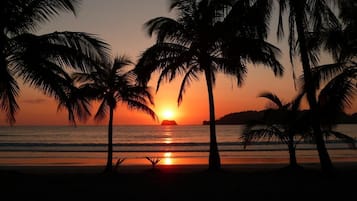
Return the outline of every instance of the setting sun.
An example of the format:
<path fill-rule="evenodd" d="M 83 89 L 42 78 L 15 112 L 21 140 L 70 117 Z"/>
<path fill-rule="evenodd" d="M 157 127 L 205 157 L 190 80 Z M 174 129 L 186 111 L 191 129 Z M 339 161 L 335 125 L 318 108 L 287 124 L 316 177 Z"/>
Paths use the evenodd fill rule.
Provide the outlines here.
<path fill-rule="evenodd" d="M 174 115 L 173 111 L 169 109 L 165 109 L 162 114 L 163 118 L 166 119 L 173 119 Z"/>

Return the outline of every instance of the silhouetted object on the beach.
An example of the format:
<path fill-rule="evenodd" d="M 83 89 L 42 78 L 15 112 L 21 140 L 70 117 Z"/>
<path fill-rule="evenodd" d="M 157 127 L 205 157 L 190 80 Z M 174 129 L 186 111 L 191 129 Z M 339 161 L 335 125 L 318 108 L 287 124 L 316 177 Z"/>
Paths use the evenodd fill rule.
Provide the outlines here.
<path fill-rule="evenodd" d="M 156 44 L 146 50 L 142 55 L 135 69 L 142 83 L 147 83 L 150 79 L 152 73 L 159 70 L 160 74 L 157 86 L 157 91 L 162 81 L 171 81 L 177 76 L 182 75 L 183 77 L 178 97 L 178 105 L 182 102 L 184 93 L 189 85 L 194 81 L 198 80 L 200 75 L 203 75 L 206 82 L 209 105 L 210 137 L 209 170 L 219 170 L 221 167 L 220 157 L 217 145 L 215 119 L 215 111 L 213 91 L 216 79 L 216 73 L 220 72 L 227 74 L 236 78 L 238 87 L 242 85 L 247 72 L 248 63 L 263 64 L 274 71 L 274 74 L 281 76 L 283 72 L 283 68 L 276 59 L 276 55 L 280 53 L 279 49 L 270 44 L 265 41 L 268 33 L 267 19 L 270 17 L 270 11 L 265 8 L 270 8 L 272 5 L 270 1 L 260 1 L 255 4 L 245 4 L 240 1 L 202 0 L 198 1 L 184 0 L 182 1 L 171 1 L 170 9 L 174 10 L 177 15 L 176 19 L 164 17 L 159 17 L 152 19 L 145 24 L 147 31 L 150 36 L 156 35 Z"/>
<path fill-rule="evenodd" d="M 273 108 L 265 111 L 264 118 L 260 121 L 254 121 L 246 125 L 241 137 L 244 143 L 244 148 L 252 142 L 262 139 L 266 139 L 269 141 L 275 138 L 279 139 L 283 143 L 287 144 L 289 153 L 289 167 L 295 169 L 299 167 L 297 163 L 296 154 L 296 147 L 299 142 L 304 139 L 308 141 L 314 141 L 314 135 L 311 118 L 311 111 L 307 110 L 303 111 L 299 111 L 300 104 L 304 93 L 299 94 L 294 100 L 289 103 L 285 104 L 274 94 L 267 92 L 269 93 L 263 93 L 258 97 L 263 97 L 268 99 L 275 105 L 275 109 Z M 328 119 L 325 124 L 321 124 L 322 128 L 322 133 L 327 140 L 331 135 L 351 145 L 351 148 L 356 148 L 355 143 L 355 139 L 340 132 L 332 130 L 332 122 L 333 118 L 321 117 L 321 119 Z M 320 108 L 322 112 L 331 108 L 330 107 L 326 108 Z M 331 101 L 336 105 L 341 104 L 335 101 Z M 344 91 L 341 87 L 339 90 Z M 331 112 L 334 112 L 333 107 Z"/>
<path fill-rule="evenodd" d="M 294 0 L 287 0 L 285 1 L 279 1 L 279 14 L 278 33 L 277 31 L 278 38 L 282 38 L 284 34 L 283 25 L 283 19 L 288 19 L 289 26 L 289 35 L 290 59 L 293 64 L 293 57 L 298 55 L 303 69 L 304 81 L 304 85 L 307 97 L 307 101 L 311 110 L 312 120 L 315 140 L 322 169 L 326 171 L 329 171 L 333 169 L 333 165 L 326 147 L 319 121 L 319 113 L 316 96 L 315 81 L 313 78 L 312 67 L 317 65 L 319 56 L 319 48 L 316 46 L 322 44 L 323 40 L 320 40 L 318 35 L 321 31 L 330 29 L 339 26 L 338 20 L 332 11 L 328 6 L 329 5 L 326 0 L 318 0 L 312 4 L 305 0 L 298 1 Z M 309 44 L 309 37 L 314 34 L 318 34 L 315 41 L 310 40 Z M 288 17 L 284 17 L 284 12 L 288 12 Z"/>
<path fill-rule="evenodd" d="M 124 162 L 126 158 L 118 158 L 114 168 L 116 170 L 118 170 L 119 166 Z"/>
<path fill-rule="evenodd" d="M 296 156 L 296 146 L 304 136 L 308 133 L 310 128 L 306 122 L 308 120 L 303 117 L 303 115 L 299 115 L 298 111 L 301 101 L 302 95 L 299 96 L 294 100 L 289 103 L 285 104 L 279 99 L 279 97 L 272 93 L 267 92 L 259 95 L 259 97 L 264 97 L 271 101 L 274 105 L 274 109 L 266 110 L 262 121 L 255 121 L 247 124 L 243 132 L 241 137 L 244 143 L 244 149 L 248 145 L 253 141 L 258 141 L 261 139 L 266 139 L 269 141 L 275 138 L 279 139 L 282 143 L 287 144 L 289 153 L 289 166 L 292 168 L 297 168 L 298 166 Z"/>
<path fill-rule="evenodd" d="M 174 120 L 163 120 L 161 123 L 161 125 L 177 125 L 176 121 Z"/>
<path fill-rule="evenodd" d="M 80 32 L 71 32 L 67 31 L 38 35 L 34 34 L 34 31 L 38 30 L 43 23 L 51 20 L 62 12 L 76 13 L 80 1 L 76 0 L 34 0 L 30 1 L 10 0 L 2 0 L 0 8 L 1 15 L 0 32 L 1 43 L 0 50 L 0 111 L 5 114 L 7 122 L 12 125 L 16 122 L 15 116 L 19 108 L 17 101 L 20 91 L 20 86 L 18 83 L 21 79 L 26 84 L 41 91 L 46 95 L 54 97 L 59 103 L 59 108 L 65 107 L 69 113 L 69 120 L 75 124 L 74 116 L 78 115 L 84 117 L 88 111 L 78 111 L 85 106 L 86 100 L 79 97 L 70 97 L 68 93 L 76 89 L 72 86 L 73 82 L 66 70 L 87 70 L 93 67 L 93 63 L 99 61 L 108 56 L 108 45 L 91 34 Z"/>
<path fill-rule="evenodd" d="M 95 119 L 99 121 L 108 117 L 108 111 L 109 111 L 108 134 L 108 148 L 107 163 L 105 171 L 109 172 L 113 170 L 113 155 L 113 126 L 114 110 L 117 109 L 118 103 L 123 103 L 127 105 L 129 109 L 135 109 L 146 113 L 156 120 L 158 119 L 155 113 L 148 105 L 153 105 L 154 102 L 149 87 L 145 86 L 140 86 L 136 84 L 136 78 L 134 72 L 127 70 L 127 66 L 133 63 L 126 57 L 122 56 L 120 57 L 116 57 L 112 62 L 106 63 L 95 71 L 88 73 L 77 73 L 73 74 L 74 80 L 78 82 L 81 94 L 86 97 L 93 100 L 101 101 L 98 109 L 95 115 Z"/>
<path fill-rule="evenodd" d="M 159 158 L 145 157 L 148 161 L 150 161 L 151 164 L 153 169 L 155 169 L 157 164 L 162 160 Z"/>

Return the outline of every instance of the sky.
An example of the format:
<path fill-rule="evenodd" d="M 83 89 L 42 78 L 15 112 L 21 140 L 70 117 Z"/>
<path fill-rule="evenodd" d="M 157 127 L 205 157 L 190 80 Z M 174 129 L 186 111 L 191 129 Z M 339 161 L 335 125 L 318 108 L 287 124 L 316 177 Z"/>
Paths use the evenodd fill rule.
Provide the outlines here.
<path fill-rule="evenodd" d="M 111 45 L 113 56 L 125 54 L 130 57 L 132 61 L 136 62 L 142 52 L 153 44 L 155 40 L 147 35 L 143 28 L 144 23 L 153 18 L 161 16 L 175 17 L 169 10 L 167 0 L 83 0 L 76 16 L 72 14 L 63 13 L 44 25 L 38 30 L 37 35 L 57 31 L 77 31 L 95 34 Z M 242 87 L 237 87 L 235 79 L 218 73 L 214 92 L 216 119 L 230 113 L 251 110 L 261 110 L 266 108 L 268 103 L 265 99 L 256 97 L 262 92 L 268 91 L 276 94 L 286 102 L 290 101 L 296 94 L 292 77 L 291 65 L 288 59 L 288 50 L 285 41 L 278 42 L 274 35 L 269 37 L 269 41 L 280 48 L 283 53 L 279 60 L 285 67 L 285 75 L 279 78 L 274 76 L 273 72 L 261 66 L 249 65 L 247 77 Z M 172 110 L 172 117 L 179 125 L 200 125 L 205 120 L 209 120 L 208 96 L 204 78 L 202 75 L 199 81 L 193 82 L 187 89 L 180 107 L 177 104 L 177 100 L 181 78 L 176 78 L 173 82 L 161 84 L 159 91 L 154 90 L 155 104 L 152 109 L 159 115 L 159 121 L 152 120 L 150 116 L 141 112 L 128 110 L 125 105 L 120 105 L 115 112 L 114 124 L 121 125 L 131 125 L 135 124 L 142 125 L 159 124 L 164 118 L 165 110 Z M 44 96 L 40 91 L 21 85 L 21 91 L 18 101 L 21 109 L 16 116 L 16 125 L 69 125 L 66 111 L 58 111 L 56 102 L 50 97 Z M 90 119 L 86 122 L 78 123 L 88 125 L 107 124 L 107 120 L 96 122 Z M 155 89 L 158 76 L 154 76 L 148 84 Z M 348 111 L 349 114 L 357 111 L 357 107 L 355 103 Z M 275 35 L 276 26 L 273 22 L 270 29 Z M 294 70 L 299 75 L 301 71 L 297 63 Z M 5 119 L 2 114 L 0 125 L 6 125 Z M 94 105 L 91 111 L 95 111 L 96 107 Z"/>

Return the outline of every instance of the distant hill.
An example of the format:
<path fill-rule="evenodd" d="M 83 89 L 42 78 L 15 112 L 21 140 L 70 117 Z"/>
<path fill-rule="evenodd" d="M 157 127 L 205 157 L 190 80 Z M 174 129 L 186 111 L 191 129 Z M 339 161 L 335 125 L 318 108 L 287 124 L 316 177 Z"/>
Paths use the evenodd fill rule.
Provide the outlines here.
<path fill-rule="evenodd" d="M 249 122 L 262 120 L 264 116 L 265 110 L 262 111 L 248 111 L 232 113 L 226 115 L 217 120 L 216 119 L 216 124 L 219 125 L 228 125 L 245 124 Z M 335 123 L 342 124 L 353 124 L 357 123 L 357 113 L 350 115 L 343 113 L 341 113 L 337 118 L 337 122 Z M 210 121 L 203 121 L 203 125 L 208 125 Z"/>

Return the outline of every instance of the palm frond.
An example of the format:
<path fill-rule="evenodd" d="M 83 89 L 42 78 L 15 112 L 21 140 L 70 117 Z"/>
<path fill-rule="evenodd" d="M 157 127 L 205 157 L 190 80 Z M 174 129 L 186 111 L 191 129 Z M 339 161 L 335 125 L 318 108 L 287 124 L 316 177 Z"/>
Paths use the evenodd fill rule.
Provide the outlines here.
<path fill-rule="evenodd" d="M 0 110 L 6 113 L 6 121 L 11 125 L 13 125 L 16 121 L 15 116 L 17 112 L 19 109 L 16 99 L 19 93 L 19 87 L 16 80 L 11 75 L 6 69 L 1 67 L 0 72 L 1 70 L 0 77 Z"/>
<path fill-rule="evenodd" d="M 182 103 L 183 97 L 184 92 L 185 94 L 186 88 L 190 86 L 191 82 L 195 80 L 196 82 L 199 79 L 197 73 L 197 68 L 196 66 L 192 66 L 186 73 L 181 83 L 181 84 L 177 101 L 178 105 L 179 105 Z"/>
<path fill-rule="evenodd" d="M 335 14 L 325 0 L 310 0 L 308 6 L 309 4 L 310 9 L 308 10 L 311 17 L 310 18 L 313 24 L 313 30 L 316 31 L 323 29 L 321 28 L 333 29 L 340 26 L 339 20 L 337 18 Z"/>
<path fill-rule="evenodd" d="M 235 6 L 234 4 L 229 14 L 236 13 L 232 25 L 233 29 L 237 30 L 234 32 L 245 33 L 243 32 L 250 34 L 250 37 L 255 38 L 266 39 L 268 35 L 269 31 L 269 24 L 271 16 L 273 4 L 273 0 L 258 0 L 254 1 L 235 1 Z M 256 14 L 259 13 L 259 15 Z"/>
<path fill-rule="evenodd" d="M 151 37 L 155 34 L 157 37 L 157 42 L 163 42 L 167 41 L 176 40 L 177 42 L 177 38 L 184 38 L 183 35 L 184 37 L 183 29 L 180 23 L 173 19 L 165 17 L 160 17 L 149 20 L 145 25 L 144 25 L 147 30 L 148 35 Z"/>
<path fill-rule="evenodd" d="M 126 66 L 132 65 L 133 63 L 128 56 L 122 55 L 120 56 L 118 56 L 114 58 L 114 61 L 112 67 L 113 74 L 118 74 L 120 75 L 126 73 L 123 68 Z"/>
<path fill-rule="evenodd" d="M 137 101 L 133 100 L 135 101 L 129 99 L 125 99 L 125 103 L 127 104 L 129 109 L 133 109 L 144 112 L 145 113 L 149 115 L 153 119 L 156 121 L 158 121 L 159 118 L 158 117 L 154 111 L 144 103 Z"/>
<path fill-rule="evenodd" d="M 213 63 L 217 66 L 217 69 L 225 74 L 233 76 L 236 80 L 237 82 L 237 86 L 242 86 L 247 75 L 248 70 L 247 67 L 246 62 L 242 61 L 240 57 L 238 55 L 228 56 L 227 54 L 227 57 L 213 57 L 211 58 Z"/>
<path fill-rule="evenodd" d="M 178 44 L 168 43 L 158 43 L 147 49 L 142 55 L 134 70 L 138 77 L 138 81 L 143 84 L 148 82 L 150 80 L 151 74 L 157 70 L 162 70 L 167 73 L 162 73 L 161 78 L 167 77 L 172 79 L 173 75 L 171 75 L 176 73 L 175 67 L 183 67 L 184 64 L 188 62 L 191 57 L 190 49 L 184 46 Z M 159 84 L 162 80 L 164 79 L 159 79 Z"/>
<path fill-rule="evenodd" d="M 123 100 L 130 99 L 131 101 L 135 101 L 140 102 L 144 104 L 147 104 L 154 105 L 154 99 L 152 94 L 152 90 L 150 87 L 137 85 L 128 85 L 125 88 L 117 92 L 117 100 L 120 99 L 125 99 Z"/>
<path fill-rule="evenodd" d="M 352 100 L 357 91 L 354 80 L 352 79 L 356 74 L 356 70 L 349 71 L 347 70 L 342 73 L 338 75 L 329 82 L 321 91 L 319 95 L 319 104 L 323 119 L 329 120 L 333 122 L 334 119 L 338 113 L 343 112 L 346 107 L 350 107 L 352 103 Z"/>
<path fill-rule="evenodd" d="M 276 76 L 283 76 L 284 68 L 277 59 L 280 55 L 280 50 L 273 45 L 268 43 L 263 40 L 259 39 L 243 37 L 244 38 L 237 38 L 229 42 L 231 43 L 226 47 L 225 51 L 229 53 L 228 55 L 233 55 L 235 54 L 246 62 L 250 62 L 254 64 L 261 64 L 269 68 L 273 71 Z"/>
<path fill-rule="evenodd" d="M 109 56 L 108 52 L 109 48 L 108 44 L 99 39 L 94 35 L 81 32 L 56 32 L 43 35 L 23 34 L 13 38 L 12 41 L 21 46 L 13 46 L 13 51 L 21 60 L 21 55 L 25 55 L 32 54 L 32 57 L 39 57 L 50 61 L 56 63 L 64 68 L 69 67 L 86 71 L 95 67 L 100 63 L 106 61 Z"/>
<path fill-rule="evenodd" d="M 320 83 L 315 87 L 318 88 L 322 83 L 327 81 L 334 77 L 335 75 L 340 73 L 346 68 L 345 63 L 331 63 L 333 64 L 328 64 L 317 66 L 313 68 L 313 79 L 317 82 L 315 83 Z"/>
<path fill-rule="evenodd" d="M 275 137 L 279 139 L 284 143 L 288 142 L 286 140 L 288 136 L 278 127 L 273 125 L 269 126 L 263 126 L 263 128 L 246 127 L 243 131 L 242 134 L 241 138 L 243 139 L 244 144 L 244 148 L 252 142 L 254 141 L 255 142 L 260 140 L 261 139 L 266 139 L 269 141 Z"/>
<path fill-rule="evenodd" d="M 356 149 L 356 140 L 353 138 L 347 135 L 337 131 L 327 130 L 329 131 L 325 131 L 325 134 L 329 136 L 330 135 L 332 135 L 339 139 L 343 140 L 343 141 L 351 146 L 351 148 Z"/>
<path fill-rule="evenodd" d="M 52 50 L 49 54 L 60 62 L 71 66 L 75 68 L 79 68 L 84 71 L 91 68 L 99 63 L 108 61 L 110 57 L 109 51 L 110 49 L 108 44 L 102 40 L 97 37 L 96 35 L 83 32 L 70 32 L 56 32 L 40 36 L 39 40 L 44 41 L 44 51 Z M 69 54 L 65 54 L 65 50 L 69 53 L 73 54 L 72 56 Z M 56 52 L 58 49 L 58 53 Z M 53 55 L 50 54 L 53 53 Z"/>
<path fill-rule="evenodd" d="M 279 16 L 278 21 L 277 36 L 280 41 L 283 38 L 284 34 L 284 33 L 283 16 L 287 8 L 287 0 L 279 0 Z"/>
<path fill-rule="evenodd" d="M 81 94 L 82 90 L 78 89 L 74 87 L 71 87 L 70 91 L 68 92 L 66 97 L 60 97 L 59 103 L 58 106 L 58 110 L 60 110 L 63 108 L 67 109 L 68 115 L 68 119 L 70 123 L 73 123 L 73 125 L 76 125 L 76 118 L 77 120 L 85 122 L 91 114 L 90 109 L 90 103 L 85 94 Z"/>
<path fill-rule="evenodd" d="M 61 87 L 72 84 L 70 76 L 59 66 L 54 63 L 50 62 L 46 60 L 42 60 L 41 58 L 31 57 L 31 55 L 27 55 L 30 57 L 28 58 L 23 57 L 24 60 L 22 65 L 17 65 L 14 69 L 16 73 L 16 76 L 22 77 L 25 83 L 31 86 L 39 89 L 43 91 L 46 95 L 53 96 L 57 99 L 62 96 L 65 96 L 61 90 Z"/>
<path fill-rule="evenodd" d="M 21 0 L 5 0 L 4 4 L 4 9 L 3 9 L 5 16 L 12 16 L 7 18 L 3 19 L 6 27 L 8 31 L 12 32 L 13 34 L 17 34 L 36 30 L 41 23 L 49 21 L 55 16 L 56 16 L 61 12 L 70 12 L 76 14 L 77 10 L 79 6 L 80 0 L 58 0 L 54 1 L 50 0 L 28 0 L 25 2 Z"/>
<path fill-rule="evenodd" d="M 94 118 L 96 121 L 100 121 L 104 119 L 105 119 L 106 115 L 107 117 L 108 109 L 108 102 L 107 104 L 106 100 L 102 100 L 100 104 L 98 109 L 97 110 L 96 114 L 95 114 Z"/>
<path fill-rule="evenodd" d="M 283 104 L 278 96 L 270 92 L 265 92 L 261 93 L 258 97 L 261 97 L 266 98 L 272 102 L 277 106 L 278 106 L 279 109 L 283 108 Z"/>

